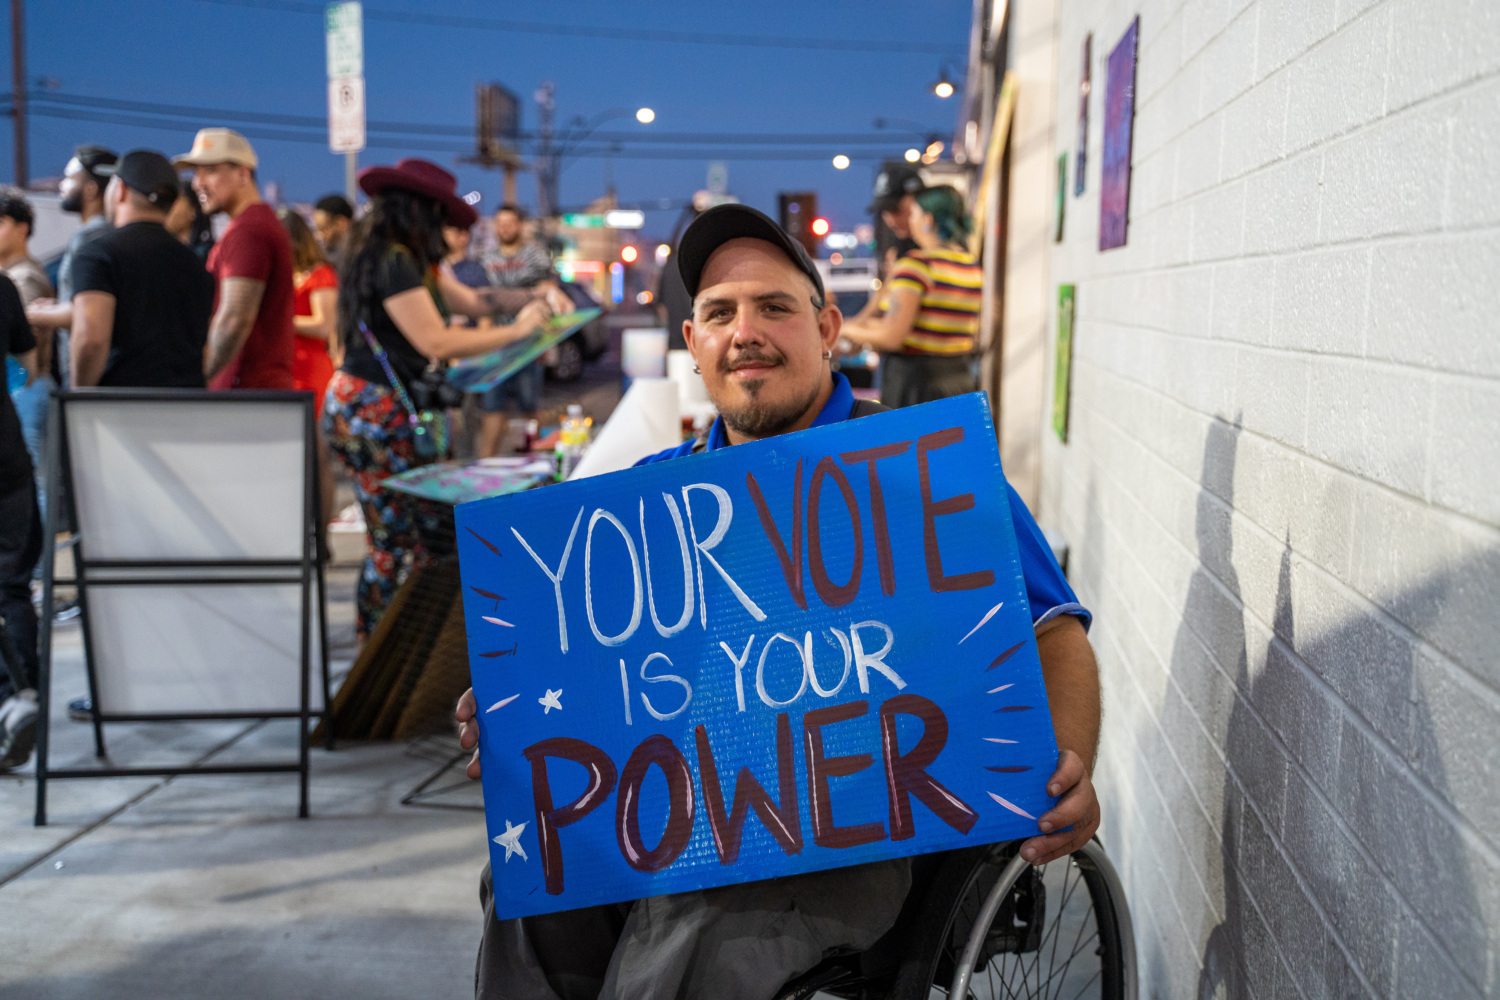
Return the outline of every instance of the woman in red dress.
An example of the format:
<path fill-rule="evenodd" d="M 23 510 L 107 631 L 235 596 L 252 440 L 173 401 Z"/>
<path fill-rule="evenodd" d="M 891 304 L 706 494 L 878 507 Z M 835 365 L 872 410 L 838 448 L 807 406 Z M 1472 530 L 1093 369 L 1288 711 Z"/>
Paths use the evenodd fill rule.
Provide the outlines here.
<path fill-rule="evenodd" d="M 294 324 L 296 333 L 293 373 L 295 389 L 315 393 L 315 403 L 320 419 L 326 390 L 336 365 L 337 345 L 337 277 L 306 222 L 294 210 L 283 208 L 277 213 L 289 235 L 293 251 L 295 306 Z"/>
<path fill-rule="evenodd" d="M 326 527 L 334 512 L 334 485 L 332 465 L 322 430 L 321 420 L 326 392 L 336 366 L 342 357 L 337 334 L 337 277 L 305 220 L 291 209 L 283 208 L 277 214 L 288 233 L 293 251 L 294 307 L 294 352 L 293 375 L 295 390 L 313 392 L 317 417 L 316 423 L 319 446 L 317 450 L 323 521 Z"/>

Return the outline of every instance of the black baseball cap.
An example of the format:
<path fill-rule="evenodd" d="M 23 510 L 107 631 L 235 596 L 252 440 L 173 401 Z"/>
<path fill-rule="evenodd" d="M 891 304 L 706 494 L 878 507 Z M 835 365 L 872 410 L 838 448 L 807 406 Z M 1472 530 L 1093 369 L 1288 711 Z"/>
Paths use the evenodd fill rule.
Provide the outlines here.
<path fill-rule="evenodd" d="M 83 169 L 97 180 L 103 176 L 102 169 L 115 164 L 118 159 L 117 154 L 108 148 L 96 145 L 84 145 L 75 148 L 74 158 Z"/>
<path fill-rule="evenodd" d="M 728 241 L 739 238 L 751 238 L 763 240 L 777 246 L 812 282 L 820 300 L 827 300 L 820 274 L 803 246 L 791 237 L 771 218 L 758 210 L 742 204 L 724 204 L 710 208 L 698 216 L 688 227 L 680 239 L 676 257 L 678 269 L 689 296 L 696 297 L 704 268 L 713 252 Z"/>
<path fill-rule="evenodd" d="M 876 179 L 873 192 L 873 200 L 866 211 L 872 212 L 894 210 L 903 196 L 917 193 L 925 189 L 926 185 L 916 167 L 908 164 L 889 164 L 881 170 Z"/>
<path fill-rule="evenodd" d="M 115 163 L 98 167 L 97 172 L 104 176 L 117 176 L 122 183 L 146 197 L 154 206 L 167 211 L 181 194 L 181 183 L 176 170 L 162 153 L 151 150 L 139 149 L 128 152 Z"/>

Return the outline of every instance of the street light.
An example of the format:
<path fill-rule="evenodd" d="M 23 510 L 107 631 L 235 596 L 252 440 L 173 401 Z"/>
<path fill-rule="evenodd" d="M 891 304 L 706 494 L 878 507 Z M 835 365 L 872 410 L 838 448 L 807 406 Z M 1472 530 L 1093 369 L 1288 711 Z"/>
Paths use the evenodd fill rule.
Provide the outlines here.
<path fill-rule="evenodd" d="M 956 90 L 949 75 L 949 60 L 944 60 L 940 67 L 938 78 L 930 86 L 931 92 L 941 99 L 950 98 Z"/>
<path fill-rule="evenodd" d="M 843 154 L 838 154 L 832 158 L 832 164 L 835 169 L 842 170 L 847 169 L 851 162 L 848 156 Z"/>
<path fill-rule="evenodd" d="M 905 151 L 904 157 L 907 162 L 916 163 L 920 158 L 921 160 L 922 152 L 915 148 L 910 148 Z"/>
<path fill-rule="evenodd" d="M 600 113 L 587 120 L 580 116 L 574 118 L 571 126 L 554 139 L 546 130 L 535 160 L 540 186 L 545 195 L 544 211 L 549 214 L 557 211 L 557 184 L 566 167 L 562 160 L 574 153 L 582 142 L 606 122 L 632 117 L 642 124 L 648 124 L 655 121 L 655 110 L 643 107 L 633 111 L 627 108 L 613 108 Z M 546 90 L 546 102 L 553 100 L 551 91 Z M 542 103 L 543 90 L 538 90 L 538 101 Z M 550 113 L 550 107 L 544 103 L 544 111 Z"/>

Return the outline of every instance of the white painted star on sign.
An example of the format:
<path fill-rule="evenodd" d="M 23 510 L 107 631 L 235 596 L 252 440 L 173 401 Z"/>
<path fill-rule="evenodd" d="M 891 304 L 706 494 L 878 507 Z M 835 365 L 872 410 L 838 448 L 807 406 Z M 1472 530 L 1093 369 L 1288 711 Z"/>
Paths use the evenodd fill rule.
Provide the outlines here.
<path fill-rule="evenodd" d="M 505 849 L 505 859 L 507 863 L 513 853 L 518 853 L 524 861 L 530 861 L 519 842 L 519 838 L 527 826 L 528 822 L 524 822 L 517 826 L 512 826 L 511 821 L 505 820 L 506 830 L 503 834 L 495 836 L 494 841 Z"/>
<path fill-rule="evenodd" d="M 561 689 L 554 690 L 548 689 L 543 697 L 538 699 L 539 704 L 544 705 L 544 714 L 550 714 L 550 710 L 554 708 L 562 710 L 559 698 L 562 693 Z"/>

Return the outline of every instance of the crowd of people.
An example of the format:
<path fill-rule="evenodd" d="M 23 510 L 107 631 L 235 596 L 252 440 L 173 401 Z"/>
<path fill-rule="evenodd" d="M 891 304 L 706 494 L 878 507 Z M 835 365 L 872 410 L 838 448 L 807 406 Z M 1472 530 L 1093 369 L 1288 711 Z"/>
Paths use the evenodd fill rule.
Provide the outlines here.
<path fill-rule="evenodd" d="M 466 249 L 478 213 L 457 194 L 454 176 L 418 158 L 366 169 L 358 177 L 369 204 L 359 216 L 346 198 L 332 193 L 315 202 L 310 220 L 291 209 L 275 210 L 261 198 L 257 153 L 243 135 L 224 127 L 199 130 L 189 151 L 173 158 L 146 148 L 118 154 L 99 146 L 80 146 L 63 170 L 60 206 L 81 220 L 57 265 L 57 288 L 28 249 L 36 218 L 24 191 L 0 188 L 0 347 L 8 361 L 9 389 L 0 406 L 0 771 L 26 763 L 34 746 L 38 676 L 36 599 L 47 497 L 42 478 L 50 396 L 56 389 L 129 388 L 311 392 L 317 412 L 324 523 L 332 513 L 335 458 L 345 466 L 366 524 L 368 552 L 357 586 L 358 635 L 370 634 L 406 565 L 424 560 L 415 508 L 379 485 L 386 477 L 444 457 L 449 418 L 441 368 L 447 361 L 493 351 L 540 328 L 554 312 L 573 308 L 555 282 L 547 254 L 523 238 L 521 209 L 504 205 L 493 219 L 499 246 L 481 259 L 469 260 Z M 537 368 L 518 386 L 484 400 L 483 454 L 501 450 L 507 402 L 534 412 L 541 378 Z M 74 718 L 94 718 L 87 698 L 69 705 Z M 228 219 L 215 239 L 212 219 Z"/>
<path fill-rule="evenodd" d="M 479 256 L 470 252 L 477 211 L 458 195 L 454 175 L 420 158 L 364 169 L 358 183 L 370 200 L 361 214 L 339 193 L 318 199 L 308 218 L 289 208 L 274 210 L 260 195 L 257 152 L 241 134 L 227 128 L 207 128 L 175 159 L 144 148 L 119 155 L 100 146 L 81 146 L 63 170 L 60 205 L 81 219 L 58 265 L 56 289 L 28 248 L 35 215 L 23 191 L 0 189 L 1 326 L 19 374 L 0 410 L 0 452 L 7 516 L 0 521 L 0 572 L 7 672 L 0 680 L 0 769 L 25 762 L 35 705 L 35 617 L 30 611 L 39 561 L 33 545 L 49 501 L 41 477 L 49 395 L 60 386 L 309 391 L 316 402 L 323 521 L 332 517 L 335 460 L 349 477 L 365 523 L 368 552 L 356 586 L 357 636 L 368 637 L 408 566 L 425 562 L 423 508 L 380 486 L 383 480 L 445 456 L 452 399 L 441 370 L 448 361 L 491 352 L 535 331 L 555 312 L 572 310 L 545 249 L 526 238 L 526 213 L 507 203 L 493 213 L 494 245 Z M 895 239 L 885 258 L 883 288 L 859 314 L 843 319 L 840 337 L 884 352 L 881 398 L 889 405 L 908 405 L 972 390 L 982 271 L 968 245 L 970 225 L 960 194 L 949 186 L 927 187 L 916 167 L 897 165 L 880 173 L 872 206 Z M 509 416 L 535 417 L 544 373 L 536 363 L 479 397 L 475 454 L 492 458 L 509 441 Z M 82 698 L 70 707 L 76 718 L 91 718 L 91 706 Z M 217 214 L 228 220 L 215 240 L 212 220 Z"/>

